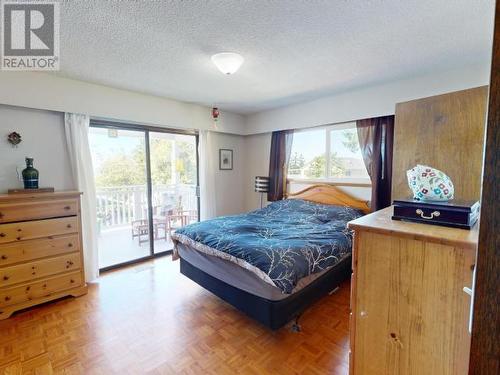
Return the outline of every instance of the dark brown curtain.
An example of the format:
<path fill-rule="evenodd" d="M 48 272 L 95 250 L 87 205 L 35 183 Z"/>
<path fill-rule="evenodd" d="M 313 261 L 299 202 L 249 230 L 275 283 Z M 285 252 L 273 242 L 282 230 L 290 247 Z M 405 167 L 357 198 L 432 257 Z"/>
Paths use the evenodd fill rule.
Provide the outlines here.
<path fill-rule="evenodd" d="M 389 206 L 391 202 L 392 166 L 394 127 L 394 116 L 385 116 L 381 117 L 359 120 L 357 122 L 357 133 L 364 162 L 371 180 L 372 186 L 371 207 L 373 211 L 379 210 Z"/>
<path fill-rule="evenodd" d="M 286 187 L 286 169 L 290 158 L 293 136 L 293 130 L 286 130 L 284 131 L 276 131 L 272 133 L 269 170 L 270 184 L 267 201 L 275 201 L 283 199 L 284 195 L 284 190 Z"/>

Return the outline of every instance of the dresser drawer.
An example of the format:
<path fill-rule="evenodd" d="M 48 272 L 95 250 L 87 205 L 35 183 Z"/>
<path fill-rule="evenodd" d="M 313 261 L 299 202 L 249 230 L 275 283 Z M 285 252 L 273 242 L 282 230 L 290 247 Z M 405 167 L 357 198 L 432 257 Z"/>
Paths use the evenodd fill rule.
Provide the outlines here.
<path fill-rule="evenodd" d="M 1 268 L 0 271 L 0 287 L 3 287 L 14 284 L 33 280 L 69 271 L 79 270 L 81 266 L 80 261 L 80 253 L 72 253 L 66 255 L 35 261 L 13 266 Z"/>
<path fill-rule="evenodd" d="M 0 204 L 0 223 L 18 222 L 19 221 L 42 219 L 77 215 L 78 211 L 78 202 L 75 198 L 70 200 L 50 200 L 35 202 L 24 202 Z"/>
<path fill-rule="evenodd" d="M 4 307 L 17 304 L 36 299 L 50 296 L 51 294 L 77 287 L 83 285 L 82 275 L 80 271 L 44 279 L 32 283 L 10 288 L 6 288 L 0 289 L 0 307 Z"/>
<path fill-rule="evenodd" d="M 20 241 L 4 244 L 0 244 L 0 268 L 11 264 L 28 261 L 40 258 L 73 252 L 80 250 L 79 238 L 77 234 L 69 234 L 71 235 L 66 235 L 39 239 L 35 240 Z"/>
<path fill-rule="evenodd" d="M 41 220 L 4 224 L 0 224 L 0 244 L 37 238 L 74 233 L 78 232 L 78 218 L 77 216 L 61 218 Z"/>

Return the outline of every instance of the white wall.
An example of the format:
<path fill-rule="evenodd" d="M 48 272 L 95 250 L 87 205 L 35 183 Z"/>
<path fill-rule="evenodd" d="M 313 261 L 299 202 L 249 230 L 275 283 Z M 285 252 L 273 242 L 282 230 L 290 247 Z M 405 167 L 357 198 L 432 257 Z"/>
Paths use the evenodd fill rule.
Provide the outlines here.
<path fill-rule="evenodd" d="M 245 204 L 244 179 L 245 151 L 244 144 L 245 140 L 243 136 L 218 133 L 214 133 L 214 143 L 217 163 L 215 172 L 216 204 L 216 216 L 236 214 L 245 211 Z M 219 149 L 233 149 L 233 170 L 219 170 Z"/>
<path fill-rule="evenodd" d="M 60 77 L 51 74 L 30 72 L 10 72 L 2 71 L 0 75 L 0 103 L 39 109 L 67 112 L 87 113 L 93 117 L 166 127 L 197 129 L 213 129 L 210 108 L 199 105 L 109 87 Z M 246 117 L 223 111 L 217 126 L 219 132 L 248 135 L 293 128 L 301 128 L 349 121 L 365 118 L 393 114 L 396 103 L 489 84 L 490 64 L 482 64 L 445 72 L 435 73 L 357 89 L 307 102 L 261 112 Z"/>
<path fill-rule="evenodd" d="M 16 166 L 23 170 L 25 156 L 34 157 L 34 167 L 40 171 L 40 187 L 53 187 L 59 190 L 66 190 L 75 188 L 70 167 L 68 161 L 64 130 L 64 121 L 62 113 L 2 105 L 0 103 L 0 192 L 5 192 L 10 188 L 21 188 L 24 184 L 17 179 Z M 7 135 L 13 131 L 18 132 L 22 137 L 22 141 L 16 148 L 7 142 Z"/>
<path fill-rule="evenodd" d="M 490 68 L 489 64 L 471 66 L 461 69 L 408 78 L 393 82 L 363 88 L 315 100 L 266 111 L 248 116 L 246 120 L 246 134 L 262 133 L 277 130 L 304 128 L 321 125 L 332 124 L 385 115 L 394 114 L 395 104 L 406 101 L 489 84 Z"/>
<path fill-rule="evenodd" d="M 195 129 L 213 129 L 213 122 L 211 118 L 211 108 L 189 103 L 158 97 L 60 77 L 51 74 L 28 72 L 10 72 L 2 71 L 0 75 L 0 103 L 30 108 L 43 109 L 62 112 L 84 113 L 96 118 L 102 118 L 163 127 Z M 237 134 L 243 134 L 245 125 L 244 117 L 221 110 L 221 116 L 217 125 L 218 131 Z"/>
<path fill-rule="evenodd" d="M 245 204 L 245 210 L 248 211 L 256 209 L 260 207 L 260 193 L 256 193 L 254 190 L 254 180 L 255 176 L 269 176 L 269 165 L 271 138 L 271 133 L 264 133 L 245 137 L 245 160 L 243 177 Z M 264 205 L 267 201 L 266 196 L 264 193 Z"/>

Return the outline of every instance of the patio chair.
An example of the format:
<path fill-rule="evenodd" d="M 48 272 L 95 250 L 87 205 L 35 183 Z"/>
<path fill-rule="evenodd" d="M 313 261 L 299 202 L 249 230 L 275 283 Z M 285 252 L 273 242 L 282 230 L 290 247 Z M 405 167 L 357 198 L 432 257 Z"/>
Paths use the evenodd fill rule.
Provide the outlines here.
<path fill-rule="evenodd" d="M 132 221 L 132 238 L 138 237 L 139 241 L 139 245 L 144 242 L 149 242 L 149 227 L 148 220 L 143 219 L 141 220 L 136 220 Z M 159 218 L 153 218 L 153 236 L 154 240 L 164 239 L 165 241 L 167 240 L 168 226 L 168 222 Z M 142 237 L 145 236 L 145 239 Z M 162 235 L 161 230 L 163 233 Z"/>
<path fill-rule="evenodd" d="M 196 210 L 183 210 L 182 213 L 184 216 L 184 225 L 187 225 L 192 223 L 198 221 L 198 211 Z"/>
<path fill-rule="evenodd" d="M 171 210 L 166 210 L 165 215 L 165 219 L 167 226 L 167 231 L 170 238 L 173 231 L 189 224 L 194 221 L 197 221 L 198 218 L 196 210 L 169 209 Z"/>
<path fill-rule="evenodd" d="M 139 245 L 144 242 L 148 242 L 149 240 L 149 227 L 148 220 L 142 219 L 140 220 L 135 220 L 131 222 L 131 225 L 132 239 L 138 237 Z M 145 236 L 146 238 L 144 239 L 141 237 Z"/>

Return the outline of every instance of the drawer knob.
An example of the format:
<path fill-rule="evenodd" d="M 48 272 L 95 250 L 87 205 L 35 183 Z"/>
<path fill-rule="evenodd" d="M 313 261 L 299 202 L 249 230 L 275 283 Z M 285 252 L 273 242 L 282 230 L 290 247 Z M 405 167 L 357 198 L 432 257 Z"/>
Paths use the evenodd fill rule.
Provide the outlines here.
<path fill-rule="evenodd" d="M 438 217 L 440 216 L 440 212 L 438 211 L 434 211 L 429 215 L 431 216 L 426 216 L 423 211 L 424 210 L 418 209 L 416 210 L 416 214 L 420 215 L 421 218 L 426 219 L 433 219 L 434 217 Z"/>
<path fill-rule="evenodd" d="M 9 280 L 9 276 L 5 275 L 4 277 L 3 275 L 3 279 L 4 281 Z"/>
<path fill-rule="evenodd" d="M 4 237 L 7 235 L 4 233 L 0 233 L 0 237 Z"/>
<path fill-rule="evenodd" d="M 71 278 L 70 283 L 75 283 L 75 281 L 76 280 L 72 279 Z"/>
<path fill-rule="evenodd" d="M 70 210 L 71 207 L 70 206 L 66 206 L 65 205 L 64 210 Z"/>
<path fill-rule="evenodd" d="M 0 214 L 0 219 L 4 217 L 5 216 L 1 211 Z"/>
<path fill-rule="evenodd" d="M 6 260 L 8 257 L 6 255 L 2 255 L 1 258 L 2 260 Z"/>
<path fill-rule="evenodd" d="M 73 244 L 72 243 L 68 243 L 68 247 L 73 247 Z"/>
<path fill-rule="evenodd" d="M 10 296 L 6 296 L 5 299 L 5 301 L 10 301 L 11 299 L 11 297 Z"/>
<path fill-rule="evenodd" d="M 21 237 L 19 236 L 15 238 L 17 239 L 15 240 L 21 240 Z"/>
<path fill-rule="evenodd" d="M 67 228 L 71 228 L 73 226 L 71 224 L 67 224 Z"/>

